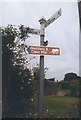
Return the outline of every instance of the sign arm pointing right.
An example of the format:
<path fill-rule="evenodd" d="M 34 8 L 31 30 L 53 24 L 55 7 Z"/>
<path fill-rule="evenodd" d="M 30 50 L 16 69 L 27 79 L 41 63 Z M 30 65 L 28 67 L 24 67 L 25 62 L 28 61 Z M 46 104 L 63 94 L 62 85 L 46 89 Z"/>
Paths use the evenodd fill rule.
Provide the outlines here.
<path fill-rule="evenodd" d="M 45 24 L 45 29 L 47 27 L 52 23 L 59 17 L 61 16 L 61 8 L 54 14 L 53 15 L 53 16 L 48 19 Z"/>

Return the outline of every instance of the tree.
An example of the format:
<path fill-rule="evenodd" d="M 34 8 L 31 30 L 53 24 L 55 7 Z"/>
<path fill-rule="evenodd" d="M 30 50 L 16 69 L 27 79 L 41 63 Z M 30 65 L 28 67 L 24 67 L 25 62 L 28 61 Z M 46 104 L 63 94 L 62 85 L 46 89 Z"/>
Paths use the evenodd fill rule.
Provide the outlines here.
<path fill-rule="evenodd" d="M 7 115 L 6 114 L 8 113 L 8 109 L 9 107 L 8 102 L 9 98 L 7 97 L 8 95 L 8 91 L 10 90 L 10 86 L 12 82 L 10 79 L 11 79 L 12 73 L 13 64 L 12 60 L 14 59 L 14 55 L 12 50 L 9 49 L 12 48 L 15 46 L 14 41 L 14 40 L 16 36 L 16 29 L 15 29 L 11 26 L 9 26 L 3 29 L 2 30 L 2 89 L 3 95 L 2 93 L 3 105 L 3 114 Z"/>
<path fill-rule="evenodd" d="M 65 73 L 64 81 L 77 80 L 79 79 L 79 75 L 78 77 L 76 73 L 67 73 L 66 75 Z"/>
<path fill-rule="evenodd" d="M 61 85 L 61 88 L 64 89 L 68 89 L 69 91 L 68 95 L 73 96 L 71 97 L 75 97 L 79 96 L 79 84 L 80 76 L 79 76 L 75 73 L 68 73 L 66 74 L 65 75 L 64 80 Z"/>
<path fill-rule="evenodd" d="M 24 49 L 21 44 L 19 47 L 18 41 L 15 41 L 16 38 L 19 38 L 20 41 L 25 40 L 28 36 L 27 31 L 22 24 L 17 30 L 14 26 L 11 25 L 8 25 L 7 27 L 2 28 L 2 87 L 3 95 L 2 93 L 3 107 L 2 105 L 3 109 L 2 116 L 3 118 L 7 118 L 11 117 L 12 118 L 19 117 L 23 117 L 30 116 L 30 113 L 32 113 L 33 104 L 32 103 L 31 98 L 33 98 L 34 92 L 33 87 L 33 83 L 32 79 L 31 72 L 25 65 L 26 57 L 24 57 L 22 53 L 26 51 Z M 22 48 L 22 52 L 20 48 L 20 46 Z M 27 62 L 28 64 L 28 61 Z"/>
<path fill-rule="evenodd" d="M 70 96 L 75 97 L 79 96 L 79 93 L 78 95 L 79 91 L 79 80 L 75 81 L 76 80 L 72 80 L 69 85 L 70 95 Z"/>
<path fill-rule="evenodd" d="M 12 82 L 11 87 L 9 92 L 8 90 L 8 96 L 7 96 L 9 99 L 9 112 L 8 110 L 9 116 L 11 116 L 9 115 L 15 116 L 15 115 L 19 117 L 21 116 L 22 117 L 29 116 L 30 113 L 32 113 L 33 108 L 32 104 L 33 106 L 32 100 L 31 102 L 31 98 L 32 98 L 34 94 L 33 85 L 32 77 L 30 71 L 27 69 L 22 68 L 21 70 L 19 66 L 15 66 L 13 70 L 13 74 L 11 78 Z"/>
<path fill-rule="evenodd" d="M 61 86 L 62 89 L 68 89 L 69 87 L 69 83 L 70 85 L 69 81 L 62 81 Z"/>

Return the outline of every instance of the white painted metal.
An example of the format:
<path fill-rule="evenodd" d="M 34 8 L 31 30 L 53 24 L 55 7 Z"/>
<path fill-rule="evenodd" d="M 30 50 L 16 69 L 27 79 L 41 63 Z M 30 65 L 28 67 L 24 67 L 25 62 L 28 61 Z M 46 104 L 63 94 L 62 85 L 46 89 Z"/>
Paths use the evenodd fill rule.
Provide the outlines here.
<path fill-rule="evenodd" d="M 40 35 L 40 30 L 39 29 L 29 28 L 28 26 L 28 33 L 33 34 Z"/>
<path fill-rule="evenodd" d="M 45 24 L 45 29 L 47 27 L 59 17 L 61 16 L 61 8 L 54 14 L 53 15 L 53 16 L 47 20 Z"/>

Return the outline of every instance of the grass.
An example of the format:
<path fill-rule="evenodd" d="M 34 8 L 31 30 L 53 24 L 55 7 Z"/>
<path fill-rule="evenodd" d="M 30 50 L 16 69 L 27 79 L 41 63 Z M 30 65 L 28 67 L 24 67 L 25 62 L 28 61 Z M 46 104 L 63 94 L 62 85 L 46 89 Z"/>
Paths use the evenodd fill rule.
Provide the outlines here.
<path fill-rule="evenodd" d="M 78 118 L 79 116 L 78 108 L 80 107 L 78 107 L 79 103 L 79 99 L 77 98 L 70 97 L 66 96 L 68 97 L 64 96 L 45 96 L 44 99 L 44 114 L 45 118 Z M 37 96 L 36 98 L 35 96 L 34 101 L 35 111 L 37 108 Z"/>
<path fill-rule="evenodd" d="M 45 106 L 50 107 L 48 108 L 53 108 L 51 107 L 55 108 L 55 106 L 58 107 L 56 106 L 61 107 L 66 107 L 72 109 L 73 109 L 75 104 L 79 102 L 79 99 L 77 98 L 68 97 L 62 96 L 45 96 L 44 100 L 45 102 Z"/>
<path fill-rule="evenodd" d="M 60 117 L 65 118 L 63 117 L 68 118 L 66 117 L 74 118 L 78 118 L 79 117 L 78 110 L 79 99 L 77 98 L 68 97 L 62 96 L 45 96 L 44 100 L 45 106 L 45 116 L 50 117 Z"/>

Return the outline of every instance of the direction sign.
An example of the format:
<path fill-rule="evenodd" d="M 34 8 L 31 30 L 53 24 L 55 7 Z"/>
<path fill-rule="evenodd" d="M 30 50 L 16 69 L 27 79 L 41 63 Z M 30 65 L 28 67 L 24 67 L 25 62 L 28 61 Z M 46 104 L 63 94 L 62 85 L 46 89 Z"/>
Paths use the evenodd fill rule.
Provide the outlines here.
<path fill-rule="evenodd" d="M 45 28 L 51 24 L 53 22 L 59 17 L 61 16 L 61 7 L 52 17 L 47 20 L 45 24 Z"/>
<path fill-rule="evenodd" d="M 27 49 L 30 55 L 31 54 L 44 55 L 60 55 L 60 48 L 55 47 L 51 47 L 41 46 L 29 46 L 29 48 Z"/>
<path fill-rule="evenodd" d="M 28 29 L 28 33 L 39 35 L 40 35 L 40 30 L 39 29 L 29 28 L 28 26 L 27 31 Z"/>

